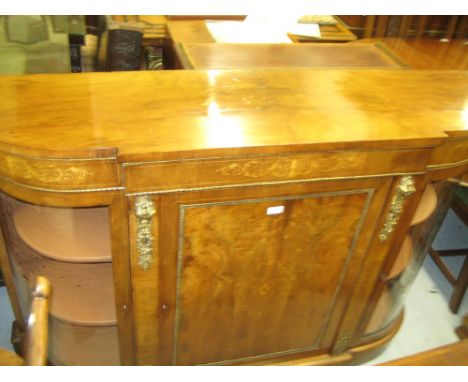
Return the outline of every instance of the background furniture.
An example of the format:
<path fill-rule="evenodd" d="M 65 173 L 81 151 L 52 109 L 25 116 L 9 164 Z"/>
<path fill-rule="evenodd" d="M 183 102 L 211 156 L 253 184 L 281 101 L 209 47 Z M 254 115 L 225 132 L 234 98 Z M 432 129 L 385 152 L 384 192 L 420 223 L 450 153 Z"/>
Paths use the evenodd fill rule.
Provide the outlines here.
<path fill-rule="evenodd" d="M 181 44 L 176 47 L 177 61 L 182 69 L 227 69 L 265 67 L 317 67 L 322 68 L 326 67 L 335 68 L 401 68 L 407 66 L 380 43 L 349 45 L 351 44 L 200 44 Z"/>
<path fill-rule="evenodd" d="M 205 20 L 220 20 L 220 17 L 201 16 L 203 17 L 167 17 L 167 28 L 170 39 L 176 44 L 179 42 L 190 43 L 203 43 L 216 42 L 214 38 L 207 29 L 205 24 Z M 344 22 L 337 17 L 333 16 L 337 24 L 327 25 L 318 25 L 322 36 L 318 39 L 290 35 L 293 42 L 347 42 L 355 40 L 356 36 L 349 30 Z M 222 20 L 235 20 L 240 21 L 244 20 L 246 16 L 241 16 L 237 18 L 223 17 Z"/>
<path fill-rule="evenodd" d="M 164 48 L 166 67 L 170 69 L 180 67 L 177 56 L 181 53 L 177 53 L 181 45 L 217 43 L 215 38 L 211 35 L 206 26 L 204 19 L 194 18 L 168 18 L 167 25 L 168 40 L 167 38 Z M 356 39 L 355 35 L 346 28 L 346 26 L 340 19 L 336 18 L 337 23 L 334 25 L 320 25 L 321 39 L 314 39 L 289 35 L 292 42 L 318 42 L 322 43 L 339 42 L 345 42 L 352 41 Z"/>
<path fill-rule="evenodd" d="M 50 360 L 55 364 L 135 364 L 139 365 L 238 364 L 337 364 L 362 362 L 382 350 L 398 330 L 402 320 L 404 296 L 418 270 L 455 184 L 444 180 L 466 181 L 468 136 L 463 118 L 468 78 L 465 72 L 450 71 L 277 69 L 235 71 L 159 71 L 6 77 L 0 83 L 0 146 L 1 230 L 6 246 L 0 246 L 0 257 L 19 333 L 25 330 L 27 302 L 25 293 L 37 272 L 46 272 L 52 281 Z"/>
<path fill-rule="evenodd" d="M 297 36 L 290 34 L 289 35 L 293 42 L 304 43 L 319 43 L 326 42 L 330 43 L 347 42 L 356 40 L 357 38 L 349 29 L 347 25 L 337 16 L 327 16 L 323 17 L 317 16 L 318 17 L 310 16 L 305 16 L 302 18 L 311 22 L 318 23 L 321 35 L 321 38 L 313 38 L 302 36 Z M 328 22 L 327 18 L 332 18 L 334 22 Z M 319 20 L 323 19 L 323 22 Z"/>
<path fill-rule="evenodd" d="M 449 303 L 449 307 L 453 313 L 457 313 L 465 293 L 468 286 L 468 248 L 458 249 L 436 250 L 431 247 L 429 250 L 429 254 L 443 275 L 454 288 Z M 450 207 L 466 226 L 468 223 L 468 188 L 460 186 L 455 193 L 452 203 Z M 441 259 L 446 256 L 464 256 L 464 261 L 457 277 L 454 276 Z"/>
<path fill-rule="evenodd" d="M 71 71 L 69 39 L 68 31 L 64 31 L 62 27 L 56 23 L 54 25 L 54 20 L 52 16 L 0 16 L 0 74 L 48 73 L 66 73 Z"/>
<path fill-rule="evenodd" d="M 31 366 L 44 366 L 47 364 L 48 346 L 48 317 L 50 293 L 50 283 L 46 278 L 39 276 L 37 279 L 34 290 L 31 297 L 32 300 L 29 313 L 28 325 L 26 329 L 25 336 L 21 352 L 24 354 L 24 359 L 14 353 L 4 349 L 0 349 L 0 366 L 20 366 L 24 365 Z"/>
<path fill-rule="evenodd" d="M 373 15 L 365 16 L 339 16 L 347 25 L 350 30 L 356 34 L 359 38 L 382 37 L 398 37 L 405 38 L 409 37 L 422 38 L 444 38 L 448 39 L 457 38 L 462 39 L 467 37 L 468 28 L 468 17 L 463 15 L 449 15 L 445 16 L 439 15 L 426 15 L 418 16 L 414 15 L 410 16 L 406 15 L 381 15 L 377 16 Z"/>
<path fill-rule="evenodd" d="M 442 42 L 434 39 L 409 39 L 382 37 L 381 38 L 361 39 L 350 44 L 372 44 L 378 42 L 384 44 L 386 48 L 403 61 L 412 69 L 439 70 L 468 70 L 468 46 L 465 40 L 460 39 Z"/>
<path fill-rule="evenodd" d="M 155 15 L 136 15 L 132 16 L 128 15 L 122 16 L 115 15 L 113 16 L 109 16 L 109 23 L 114 24 L 123 29 L 136 30 L 142 32 L 142 46 L 144 59 L 142 63 L 142 70 L 160 70 L 164 69 L 164 47 L 167 43 L 168 36 L 166 24 L 167 20 L 165 16 Z"/>

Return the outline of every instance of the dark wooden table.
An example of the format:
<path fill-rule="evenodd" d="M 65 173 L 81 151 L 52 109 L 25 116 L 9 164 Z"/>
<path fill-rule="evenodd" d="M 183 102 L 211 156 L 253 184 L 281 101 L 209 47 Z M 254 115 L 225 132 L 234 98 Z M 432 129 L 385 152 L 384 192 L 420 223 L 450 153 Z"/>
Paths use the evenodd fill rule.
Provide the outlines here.
<path fill-rule="evenodd" d="M 176 46 L 176 52 L 182 69 L 227 69 L 261 67 L 319 67 L 348 68 L 401 68 L 407 66 L 399 60 L 381 43 L 364 44 L 360 45 L 340 44 L 209 44 L 193 43 L 191 44 L 180 44 Z"/>

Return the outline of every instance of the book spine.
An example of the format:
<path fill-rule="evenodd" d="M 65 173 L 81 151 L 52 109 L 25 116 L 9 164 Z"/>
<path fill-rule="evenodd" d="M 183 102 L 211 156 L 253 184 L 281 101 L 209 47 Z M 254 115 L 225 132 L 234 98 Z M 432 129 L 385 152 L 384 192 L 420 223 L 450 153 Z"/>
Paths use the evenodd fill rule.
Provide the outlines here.
<path fill-rule="evenodd" d="M 109 31 L 108 55 L 107 70 L 114 71 L 124 71 L 139 70 L 141 65 L 142 39 L 142 32 L 117 29 Z"/>
<path fill-rule="evenodd" d="M 77 73 L 82 72 L 81 59 L 81 54 L 80 50 L 81 46 L 79 45 L 70 45 L 70 54 L 71 72 L 73 73 Z"/>

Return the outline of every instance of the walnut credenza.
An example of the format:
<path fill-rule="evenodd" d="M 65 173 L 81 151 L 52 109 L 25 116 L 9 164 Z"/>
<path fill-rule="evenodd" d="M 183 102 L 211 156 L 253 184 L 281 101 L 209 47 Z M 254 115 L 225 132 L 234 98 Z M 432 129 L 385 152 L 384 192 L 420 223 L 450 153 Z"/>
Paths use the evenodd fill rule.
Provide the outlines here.
<path fill-rule="evenodd" d="M 336 364 L 361 362 L 381 351 L 398 330 L 403 318 L 403 298 L 425 256 L 427 246 L 442 219 L 454 187 L 468 178 L 467 75 L 463 72 L 368 70 L 261 69 L 240 71 L 188 71 L 104 73 L 2 77 L 0 111 L 1 265 L 16 318 L 15 331 L 19 339 L 25 326 L 28 287 L 38 273 L 50 279 L 52 287 L 49 357 L 52 364 L 196 365 L 200 364 Z"/>

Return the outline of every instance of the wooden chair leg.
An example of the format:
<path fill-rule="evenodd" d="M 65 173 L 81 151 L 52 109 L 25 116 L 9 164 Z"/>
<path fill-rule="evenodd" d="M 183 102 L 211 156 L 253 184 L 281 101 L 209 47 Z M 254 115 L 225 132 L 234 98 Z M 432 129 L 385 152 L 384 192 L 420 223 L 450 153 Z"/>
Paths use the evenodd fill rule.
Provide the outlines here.
<path fill-rule="evenodd" d="M 462 339 L 468 338 L 468 314 L 464 316 L 462 320 L 462 325 L 455 330 L 459 338 Z"/>
<path fill-rule="evenodd" d="M 455 287 L 456 282 L 455 278 L 447 267 L 443 262 L 440 257 L 439 252 L 434 250 L 431 248 L 433 247 L 429 248 L 429 254 L 432 259 L 436 265 L 450 284 Z"/>
<path fill-rule="evenodd" d="M 464 261 L 459 275 L 456 281 L 454 289 L 452 295 L 450 299 L 449 306 L 453 313 L 457 313 L 459 309 L 462 300 L 468 286 L 468 255 Z"/>

